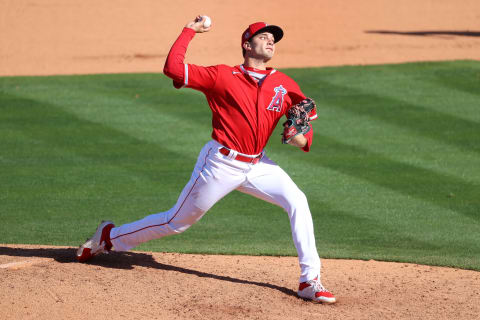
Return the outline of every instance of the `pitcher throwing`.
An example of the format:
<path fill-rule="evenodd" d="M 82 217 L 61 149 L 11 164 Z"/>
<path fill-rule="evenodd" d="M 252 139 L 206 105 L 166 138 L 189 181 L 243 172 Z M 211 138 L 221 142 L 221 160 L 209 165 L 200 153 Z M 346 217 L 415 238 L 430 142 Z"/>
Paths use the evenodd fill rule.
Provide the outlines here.
<path fill-rule="evenodd" d="M 266 155 L 264 148 L 279 120 L 285 115 L 283 142 L 297 147 L 306 152 L 310 150 L 313 135 L 310 121 L 316 119 L 316 109 L 313 100 L 306 98 L 295 81 L 281 72 L 266 66 L 275 54 L 275 43 L 281 40 L 283 32 L 280 27 L 260 22 L 251 24 L 241 35 L 241 46 L 244 59 L 243 64 L 236 66 L 217 65 L 206 67 L 183 63 L 187 47 L 196 34 L 209 31 L 212 27 L 206 28 L 203 24 L 204 17 L 199 16 L 187 24 L 170 50 L 164 68 L 164 73 L 173 80 L 175 88 L 190 88 L 200 91 L 205 95 L 212 113 L 212 138 L 201 150 L 189 181 L 181 193 L 175 205 L 168 211 L 150 215 L 140 220 L 116 227 L 109 221 L 101 223 L 93 237 L 77 250 L 77 259 L 83 263 L 96 255 L 109 250 L 125 251 L 151 240 L 183 232 L 200 219 L 214 204 L 233 190 L 238 190 L 282 207 L 287 213 L 290 221 L 292 237 L 297 251 L 301 271 L 298 293 L 300 297 L 326 303 L 333 303 L 337 300 L 320 282 L 321 263 L 316 248 L 312 218 L 305 195 L 279 166 Z"/>

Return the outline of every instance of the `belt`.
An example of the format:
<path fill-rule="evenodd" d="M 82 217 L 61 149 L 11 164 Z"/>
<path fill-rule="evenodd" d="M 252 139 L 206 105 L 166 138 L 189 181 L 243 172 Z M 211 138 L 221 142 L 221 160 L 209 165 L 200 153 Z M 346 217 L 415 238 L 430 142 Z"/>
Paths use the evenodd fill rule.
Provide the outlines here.
<path fill-rule="evenodd" d="M 235 156 L 234 160 L 236 160 L 248 163 L 255 164 L 259 162 L 263 155 L 263 153 L 262 153 L 255 157 L 249 157 L 244 155 L 238 154 Z M 223 147 L 218 150 L 224 155 L 227 156 L 231 155 L 230 154 L 230 150 L 224 147 Z"/>

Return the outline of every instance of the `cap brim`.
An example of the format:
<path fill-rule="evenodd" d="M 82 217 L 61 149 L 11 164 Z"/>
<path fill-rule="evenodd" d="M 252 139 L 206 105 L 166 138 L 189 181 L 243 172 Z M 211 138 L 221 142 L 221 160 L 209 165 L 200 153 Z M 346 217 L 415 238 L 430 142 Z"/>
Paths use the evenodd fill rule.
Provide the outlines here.
<path fill-rule="evenodd" d="M 275 43 L 281 40 L 282 39 L 284 34 L 282 29 L 280 27 L 273 25 L 269 25 L 260 29 L 251 36 L 250 39 L 254 37 L 256 35 L 264 32 L 268 32 L 272 34 L 273 34 Z"/>

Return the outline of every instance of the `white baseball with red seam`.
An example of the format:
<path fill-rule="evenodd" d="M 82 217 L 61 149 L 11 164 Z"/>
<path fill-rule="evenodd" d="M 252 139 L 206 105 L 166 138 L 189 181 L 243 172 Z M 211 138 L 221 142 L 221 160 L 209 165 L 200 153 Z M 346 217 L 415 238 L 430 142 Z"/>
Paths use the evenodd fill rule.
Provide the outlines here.
<path fill-rule="evenodd" d="M 211 25 L 211 20 L 209 16 L 202 16 L 204 20 L 203 26 L 206 28 L 210 27 Z"/>

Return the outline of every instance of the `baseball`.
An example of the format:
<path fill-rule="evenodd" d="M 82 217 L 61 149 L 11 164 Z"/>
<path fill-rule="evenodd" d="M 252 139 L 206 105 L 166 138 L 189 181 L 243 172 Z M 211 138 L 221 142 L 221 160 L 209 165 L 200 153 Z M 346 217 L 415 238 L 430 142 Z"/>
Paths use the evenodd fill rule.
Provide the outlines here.
<path fill-rule="evenodd" d="M 211 25 L 211 21 L 210 17 L 206 16 L 203 16 L 204 20 L 203 26 L 206 28 L 210 27 Z"/>

